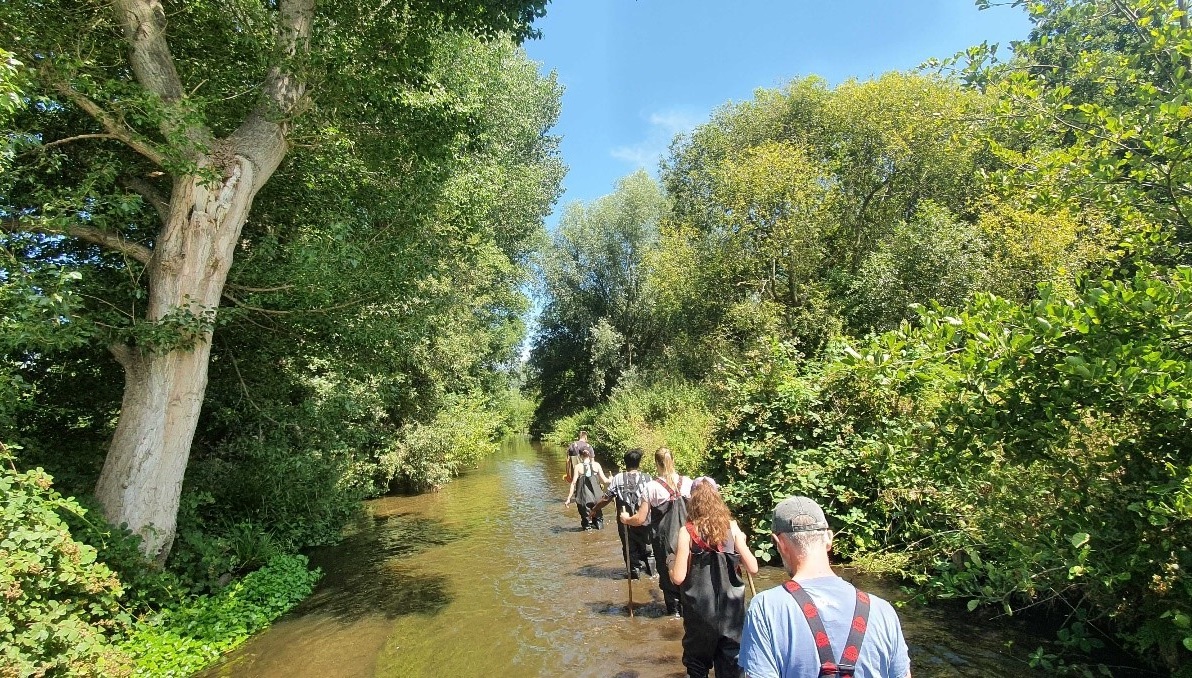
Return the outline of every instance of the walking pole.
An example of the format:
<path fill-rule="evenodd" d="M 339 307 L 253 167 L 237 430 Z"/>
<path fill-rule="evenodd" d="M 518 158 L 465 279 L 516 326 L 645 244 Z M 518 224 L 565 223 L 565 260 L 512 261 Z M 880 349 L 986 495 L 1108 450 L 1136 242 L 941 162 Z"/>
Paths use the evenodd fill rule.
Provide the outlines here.
<path fill-rule="evenodd" d="M 624 537 L 623 541 L 624 547 L 625 564 L 627 577 L 629 602 L 628 607 L 630 619 L 634 617 L 633 602 L 632 575 L 629 558 L 629 541 L 628 526 L 620 522 L 619 511 L 618 513 L 618 524 L 620 528 L 624 530 Z"/>
<path fill-rule="evenodd" d="M 751 573 L 746 569 L 745 572 L 746 573 L 751 594 L 751 597 L 756 597 L 756 590 L 754 585 L 754 581 Z"/>

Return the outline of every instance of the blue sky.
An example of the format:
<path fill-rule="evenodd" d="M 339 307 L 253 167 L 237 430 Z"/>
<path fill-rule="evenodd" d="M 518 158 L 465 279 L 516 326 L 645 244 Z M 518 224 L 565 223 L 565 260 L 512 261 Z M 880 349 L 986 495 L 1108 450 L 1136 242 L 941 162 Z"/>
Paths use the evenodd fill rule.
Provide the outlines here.
<path fill-rule="evenodd" d="M 931 57 L 946 57 L 982 41 L 1003 44 L 1026 37 L 1030 26 L 1024 11 L 1003 6 L 980 12 L 971 0 L 746 0 L 714 3 L 703 0 L 554 0 L 538 25 L 544 37 L 526 43 L 526 50 L 544 72 L 555 71 L 565 88 L 561 117 L 553 133 L 562 135 L 562 155 L 570 170 L 564 182 L 566 192 L 549 224 L 552 228 L 563 205 L 575 200 L 589 201 L 612 191 L 616 180 L 642 166 L 656 175 L 657 162 L 673 136 L 706 121 L 715 108 L 727 102 L 748 100 L 757 88 L 775 88 L 797 77 L 818 74 L 834 85 L 851 77 L 865 79 L 890 70 L 914 68 Z"/>

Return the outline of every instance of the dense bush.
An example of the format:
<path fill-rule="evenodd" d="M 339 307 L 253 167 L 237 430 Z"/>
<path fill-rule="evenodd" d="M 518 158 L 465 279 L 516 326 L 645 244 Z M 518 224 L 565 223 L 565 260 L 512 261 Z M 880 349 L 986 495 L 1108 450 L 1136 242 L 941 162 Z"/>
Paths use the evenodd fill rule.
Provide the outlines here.
<path fill-rule="evenodd" d="M 277 555 L 261 568 L 213 594 L 186 598 L 187 582 L 141 559 L 135 537 L 107 525 L 101 518 L 86 516 L 87 512 L 75 499 L 65 498 L 52 489 L 51 478 L 40 469 L 20 473 L 7 465 L 0 473 L 0 671 L 0 676 L 61 675 L 106 677 L 136 675 L 190 675 L 271 622 L 309 594 L 319 574 L 308 570 L 304 556 Z M 64 516 L 79 527 L 78 534 L 101 545 L 98 549 L 74 538 Z M 98 557 L 112 563 L 133 587 L 128 594 L 117 573 Z"/>
<path fill-rule="evenodd" d="M 0 676 L 11 677 L 38 675 L 127 676 L 128 662 L 107 640 L 130 622 L 119 601 L 125 590 L 107 565 L 96 561 L 97 549 L 75 540 L 60 514 L 69 513 L 82 517 L 84 508 L 53 490 L 50 476 L 40 469 L 17 473 L 5 447 L 0 449 L 0 540 Z"/>
<path fill-rule="evenodd" d="M 652 452 L 662 446 L 670 447 L 674 455 L 677 467 L 682 473 L 699 474 L 705 469 L 706 455 L 714 427 L 713 413 L 707 401 L 707 393 L 698 385 L 679 383 L 662 383 L 651 386 L 632 385 L 617 390 L 607 403 L 558 420 L 546 439 L 559 444 L 566 444 L 577 437 L 578 431 L 586 429 L 599 455 L 619 466 L 621 452 L 634 447 L 642 447 L 647 453 L 643 460 L 643 468 L 648 470 L 653 468 Z"/>
<path fill-rule="evenodd" d="M 156 676 L 185 676 L 194 673 L 266 626 L 309 595 L 321 573 L 309 570 L 305 556 L 288 555 L 275 557 L 264 567 L 210 596 L 199 596 L 140 620 L 121 646 L 123 651 L 134 658 L 136 663 L 135 675 Z"/>
<path fill-rule="evenodd" d="M 496 451 L 498 445 L 493 440 L 499 424 L 498 419 L 480 403 L 472 399 L 461 398 L 439 412 L 433 420 L 427 423 L 415 423 L 407 426 L 380 457 L 376 466 L 384 481 L 401 488 L 416 490 L 436 488 L 446 484 L 452 477 L 473 466 L 485 456 Z"/>
<path fill-rule="evenodd" d="M 924 311 L 916 327 L 905 324 L 854 349 L 840 344 L 835 356 L 820 364 L 804 364 L 779 347 L 752 366 L 728 367 L 722 381 L 732 411 L 718 435 L 713 464 L 730 479 L 727 493 L 759 536 L 768 530 L 767 516 L 776 500 L 795 492 L 821 498 L 839 531 L 839 552 L 909 574 L 937 597 L 959 597 L 1012 609 L 1037 603 L 1063 610 L 1081 625 L 1114 632 L 1130 650 L 1162 658 L 1180 676 L 1192 675 L 1192 588 L 1184 574 L 1192 563 L 1186 544 L 1192 541 L 1192 307 L 1192 268 L 1161 270 L 1143 266 L 1133 277 L 1089 282 L 1074 300 L 1045 293 L 1034 303 L 1019 304 L 981 294 L 962 312 Z M 1101 641 L 1068 631 L 1074 645 L 1090 650 Z"/>

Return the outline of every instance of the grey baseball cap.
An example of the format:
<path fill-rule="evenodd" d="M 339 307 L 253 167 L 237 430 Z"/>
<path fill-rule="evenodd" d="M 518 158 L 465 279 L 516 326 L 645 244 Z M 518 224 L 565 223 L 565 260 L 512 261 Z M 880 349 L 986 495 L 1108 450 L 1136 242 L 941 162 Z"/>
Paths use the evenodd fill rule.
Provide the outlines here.
<path fill-rule="evenodd" d="M 816 502 L 808 497 L 794 496 L 784 500 L 777 505 L 774 511 L 772 523 L 772 532 L 776 534 L 798 532 L 806 532 L 831 529 L 827 522 L 824 512 Z"/>

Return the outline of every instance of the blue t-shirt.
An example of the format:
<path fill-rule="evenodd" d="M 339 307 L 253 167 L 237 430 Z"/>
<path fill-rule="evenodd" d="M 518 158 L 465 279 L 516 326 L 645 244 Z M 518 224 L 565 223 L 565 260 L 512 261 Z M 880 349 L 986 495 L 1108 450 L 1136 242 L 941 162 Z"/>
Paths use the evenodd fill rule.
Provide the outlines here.
<path fill-rule="evenodd" d="M 793 596 L 781 586 L 760 593 L 751 600 L 746 615 L 738 662 L 749 678 L 818 678 L 820 665 L 812 633 L 807 621 Z M 856 666 L 855 678 L 903 678 L 910 672 L 908 651 L 897 615 L 888 601 L 872 596 L 867 630 Z M 828 576 L 796 580 L 807 591 L 817 606 L 838 661 L 846 643 L 856 604 L 856 589 L 841 577 Z"/>

